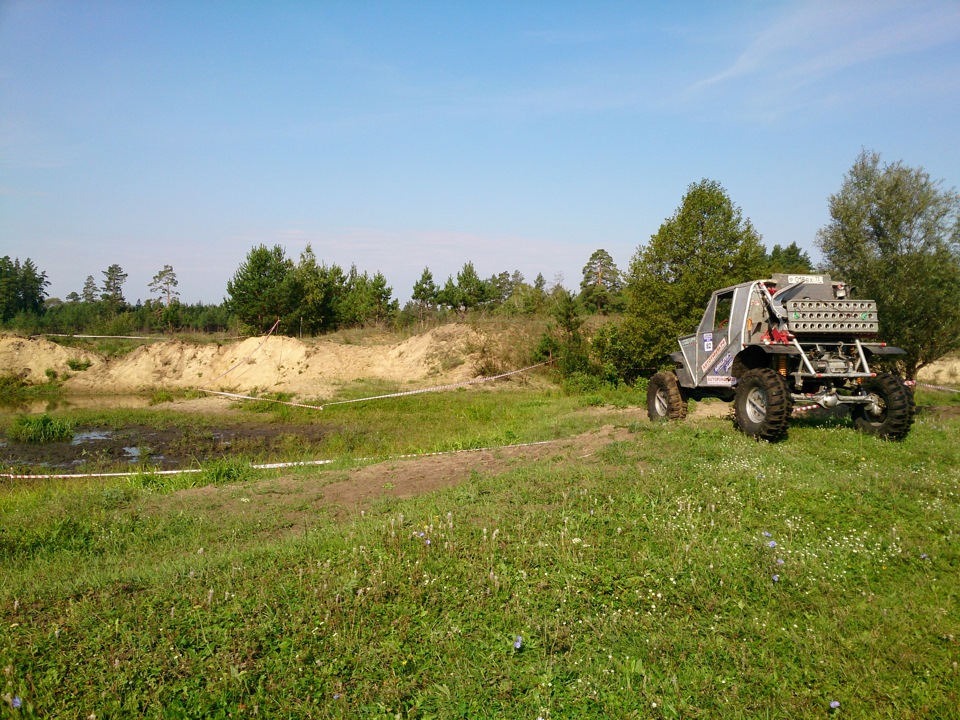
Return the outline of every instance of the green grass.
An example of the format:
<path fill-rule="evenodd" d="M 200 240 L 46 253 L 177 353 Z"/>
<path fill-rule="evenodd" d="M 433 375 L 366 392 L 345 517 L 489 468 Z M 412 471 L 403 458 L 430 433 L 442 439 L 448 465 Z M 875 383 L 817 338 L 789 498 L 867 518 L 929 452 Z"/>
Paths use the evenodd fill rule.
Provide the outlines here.
<path fill-rule="evenodd" d="M 81 360 L 72 358 L 67 360 L 67 365 L 71 370 L 76 371 L 84 371 L 90 368 L 93 362 L 87 359 Z"/>
<path fill-rule="evenodd" d="M 71 440 L 74 436 L 73 424 L 63 419 L 52 417 L 45 413 L 40 415 L 21 415 L 16 418 L 7 432 L 8 439 L 14 442 L 25 443 L 46 443 Z"/>
<path fill-rule="evenodd" d="M 601 412 L 581 396 L 517 390 L 509 393 L 464 392 L 330 408 L 321 419 L 345 429 L 344 452 L 389 454 L 502 440 L 565 437 L 612 422 L 632 431 L 592 453 L 566 452 L 491 474 L 481 463 L 458 484 L 420 497 L 382 500 L 343 521 L 308 498 L 301 506 L 277 503 L 278 497 L 349 478 L 350 463 L 274 474 L 226 464 L 186 476 L 143 475 L 125 480 L 11 483 L 0 492 L 0 659 L 7 694 L 22 699 L 19 715 L 43 717 L 242 717 L 689 718 L 826 717 L 832 700 L 840 702 L 838 717 L 955 717 L 960 703 L 960 456 L 958 419 L 921 415 L 907 440 L 895 444 L 858 434 L 847 425 L 800 423 L 776 446 L 751 442 L 720 418 L 664 426 L 650 424 L 638 413 L 610 408 L 625 399 L 611 392 Z"/>
<path fill-rule="evenodd" d="M 15 373 L 1 373 L 0 378 L 0 403 L 7 404 L 15 404 L 36 399 L 48 399 L 58 397 L 61 391 L 60 383 L 54 381 L 34 384 Z"/>

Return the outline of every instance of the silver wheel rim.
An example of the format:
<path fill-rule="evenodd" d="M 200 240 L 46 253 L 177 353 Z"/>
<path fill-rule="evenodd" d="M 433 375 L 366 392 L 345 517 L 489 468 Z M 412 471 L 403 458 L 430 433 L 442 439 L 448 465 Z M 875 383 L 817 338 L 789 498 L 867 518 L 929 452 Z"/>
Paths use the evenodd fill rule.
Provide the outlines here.
<path fill-rule="evenodd" d="M 765 391 L 761 388 L 755 387 L 748 392 L 745 401 L 745 409 L 748 419 L 755 424 L 759 424 L 763 422 L 766 416 L 767 398 Z"/>
<path fill-rule="evenodd" d="M 668 399 L 666 390 L 661 388 L 657 392 L 655 396 L 655 408 L 658 415 L 664 418 L 668 413 Z"/>
<path fill-rule="evenodd" d="M 869 401 L 865 406 L 867 414 L 874 420 L 882 420 L 886 412 L 886 404 L 883 398 L 875 393 L 871 393 L 868 397 Z"/>

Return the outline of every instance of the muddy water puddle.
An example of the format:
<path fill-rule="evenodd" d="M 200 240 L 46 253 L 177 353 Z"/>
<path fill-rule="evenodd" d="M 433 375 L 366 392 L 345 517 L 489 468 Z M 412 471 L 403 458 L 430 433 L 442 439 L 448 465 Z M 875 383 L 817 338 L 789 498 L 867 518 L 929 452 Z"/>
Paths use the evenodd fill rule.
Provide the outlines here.
<path fill-rule="evenodd" d="M 216 429 L 188 428 L 158 428 L 145 425 L 132 425 L 117 429 L 96 427 L 92 428 L 78 428 L 72 441 L 35 445 L 22 443 L 0 442 L 0 472 L 35 472 L 39 473 L 130 468 L 142 465 L 164 469 L 195 467 L 204 461 L 240 455 L 266 461 L 293 455 L 311 454 L 311 447 L 317 447 L 329 430 L 317 425 L 242 423 Z"/>
<path fill-rule="evenodd" d="M 37 414 L 47 412 L 74 410 L 100 410 L 137 409 L 149 407 L 151 403 L 151 398 L 145 395 L 69 395 L 51 399 L 42 399 L 10 401 L 0 403 L 0 415 L 31 414 Z"/>

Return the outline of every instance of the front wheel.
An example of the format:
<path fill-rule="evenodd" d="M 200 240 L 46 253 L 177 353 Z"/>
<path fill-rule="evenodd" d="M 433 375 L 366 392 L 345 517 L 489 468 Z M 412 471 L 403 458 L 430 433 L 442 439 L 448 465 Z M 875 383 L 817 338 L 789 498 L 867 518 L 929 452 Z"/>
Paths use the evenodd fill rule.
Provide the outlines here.
<path fill-rule="evenodd" d="M 776 441 L 786 437 L 792 402 L 785 379 L 770 368 L 758 368 L 746 372 L 739 379 L 734 400 L 734 416 L 737 427 L 746 434 L 755 438 L 770 441 Z"/>
<path fill-rule="evenodd" d="M 903 439 L 907 435 L 912 424 L 915 410 L 912 392 L 899 377 L 889 373 L 885 373 L 864 381 L 862 388 L 869 402 L 865 404 L 855 406 L 852 413 L 855 428 L 859 431 L 885 438 L 897 440 Z"/>
<path fill-rule="evenodd" d="M 653 421 L 682 420 L 687 416 L 687 403 L 682 395 L 676 374 L 672 372 L 659 372 L 651 378 L 648 385 L 647 398 L 648 417 Z"/>

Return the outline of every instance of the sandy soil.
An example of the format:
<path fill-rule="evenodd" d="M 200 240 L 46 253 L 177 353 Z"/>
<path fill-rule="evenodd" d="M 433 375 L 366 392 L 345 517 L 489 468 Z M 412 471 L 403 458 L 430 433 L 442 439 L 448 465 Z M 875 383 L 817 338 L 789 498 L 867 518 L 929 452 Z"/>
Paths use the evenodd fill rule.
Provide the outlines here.
<path fill-rule="evenodd" d="M 469 326 L 451 323 L 403 341 L 372 344 L 347 344 L 318 340 L 303 341 L 287 337 L 253 338 L 224 344 L 172 341 L 151 343 L 121 357 L 109 360 L 89 351 L 62 346 L 42 338 L 0 337 L 0 368 L 12 370 L 32 382 L 45 382 L 49 370 L 70 378 L 63 385 L 68 394 L 126 394 L 162 389 L 188 389 L 203 388 L 233 392 L 290 392 L 302 397 L 320 398 L 330 395 L 339 385 L 359 379 L 379 379 L 422 387 L 463 381 L 477 376 L 478 352 L 485 339 Z M 949 357 L 921 370 L 918 378 L 923 383 L 956 385 L 960 382 L 960 356 Z M 89 370 L 70 371 L 69 361 L 90 362 Z"/>
<path fill-rule="evenodd" d="M 178 341 L 158 342 L 143 346 L 126 355 L 108 360 L 88 351 L 64 347 L 41 338 L 0 337 L 0 367 L 9 368 L 33 382 L 46 382 L 48 369 L 69 377 L 63 388 L 69 394 L 120 394 L 162 389 L 189 389 L 202 388 L 235 392 L 290 392 L 302 397 L 328 397 L 338 385 L 358 379 L 381 379 L 420 387 L 457 382 L 475 377 L 477 351 L 483 340 L 469 325 L 453 324 L 434 329 L 401 342 L 357 345 L 319 341 L 303 341 L 288 337 L 252 338 L 227 344 L 197 344 Z M 72 372 L 67 363 L 72 360 L 91 362 L 88 370 Z"/>

